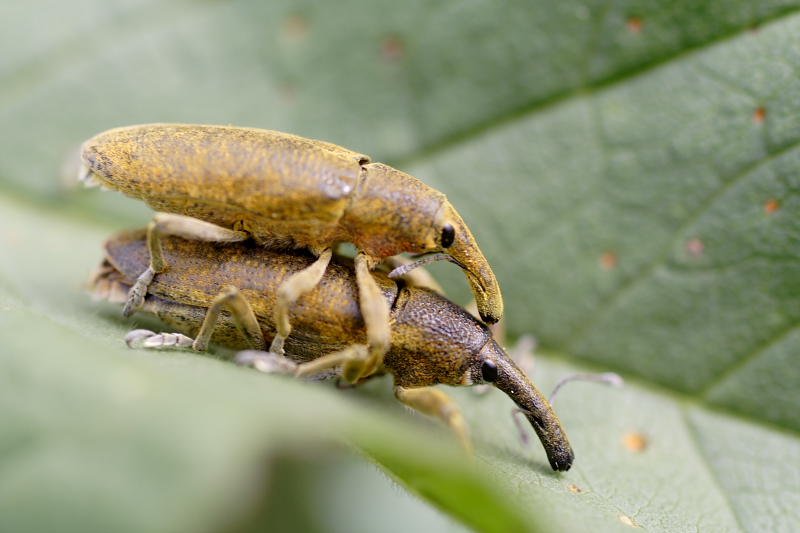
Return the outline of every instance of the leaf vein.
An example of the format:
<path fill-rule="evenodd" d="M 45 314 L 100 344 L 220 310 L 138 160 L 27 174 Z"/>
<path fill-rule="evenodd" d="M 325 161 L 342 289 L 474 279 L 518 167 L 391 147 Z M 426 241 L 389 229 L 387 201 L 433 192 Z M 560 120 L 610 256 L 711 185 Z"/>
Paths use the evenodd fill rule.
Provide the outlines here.
<path fill-rule="evenodd" d="M 702 444 L 696 427 L 689 417 L 686 406 L 681 406 L 679 409 L 689 437 L 695 446 L 701 463 L 704 465 L 711 482 L 718 491 L 726 503 L 729 510 L 737 524 L 740 531 L 747 531 L 742 522 L 741 518 L 728 493 L 724 489 L 716 471 L 710 463 Z"/>
<path fill-rule="evenodd" d="M 771 15 L 705 41 L 679 50 L 656 59 L 615 73 L 589 84 L 566 88 L 561 92 L 539 97 L 514 109 L 482 122 L 467 127 L 442 137 L 439 141 L 428 144 L 415 152 L 388 162 L 393 165 L 401 168 L 413 166 L 474 139 L 488 131 L 531 115 L 546 111 L 575 98 L 584 97 L 598 90 L 620 85 L 630 80 L 644 75 L 664 66 L 722 43 L 736 38 L 748 31 L 755 25 L 761 25 L 790 17 L 800 12 L 800 7 L 791 7 Z"/>
<path fill-rule="evenodd" d="M 800 327 L 800 322 L 793 322 L 779 332 L 771 338 L 748 352 L 727 368 L 720 371 L 713 379 L 708 382 L 698 394 L 698 396 L 709 402 L 708 397 L 712 392 L 714 388 L 720 385 L 730 377 L 753 361 L 759 358 L 772 347 L 778 344 Z"/>
<path fill-rule="evenodd" d="M 710 209 L 730 190 L 739 183 L 752 175 L 752 173 L 781 156 L 800 146 L 800 140 L 794 140 L 755 162 L 746 166 L 731 178 L 723 182 L 722 186 L 710 194 L 694 213 L 690 214 L 676 229 L 673 236 L 654 261 L 624 282 L 619 287 L 603 300 L 587 319 L 582 321 L 582 325 L 577 331 L 565 348 L 566 350 L 575 353 L 579 352 L 575 348 L 580 345 L 596 326 L 607 314 L 608 310 L 614 307 L 628 294 L 635 288 L 652 276 L 658 268 L 664 266 L 675 246 L 690 227 Z"/>

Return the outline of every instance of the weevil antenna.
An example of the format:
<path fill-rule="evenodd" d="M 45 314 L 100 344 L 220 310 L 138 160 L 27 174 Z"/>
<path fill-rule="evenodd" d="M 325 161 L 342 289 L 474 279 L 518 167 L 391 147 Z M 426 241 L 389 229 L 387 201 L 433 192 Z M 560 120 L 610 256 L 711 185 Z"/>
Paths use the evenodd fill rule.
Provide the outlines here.
<path fill-rule="evenodd" d="M 605 373 L 575 373 L 566 376 L 559 381 L 554 388 L 549 397 L 549 402 L 552 403 L 558 391 L 566 384 L 572 381 L 589 381 L 604 384 L 615 387 L 620 387 L 624 385 L 624 379 L 619 375 L 612 372 L 607 372 Z"/>
<path fill-rule="evenodd" d="M 512 414 L 512 418 L 517 429 L 521 441 L 524 446 L 528 445 L 530 440 L 527 431 L 526 433 L 525 425 L 519 415 L 525 416 L 533 414 L 529 411 L 521 408 L 513 408 L 511 412 Z"/>
<path fill-rule="evenodd" d="M 389 278 L 396 278 L 401 277 L 416 268 L 434 262 L 444 260 L 448 261 L 457 265 L 480 285 L 483 290 L 485 290 L 482 280 L 468 269 L 466 266 L 455 258 L 445 253 L 432 253 L 422 256 L 411 263 L 399 266 L 391 271 L 388 275 Z"/>

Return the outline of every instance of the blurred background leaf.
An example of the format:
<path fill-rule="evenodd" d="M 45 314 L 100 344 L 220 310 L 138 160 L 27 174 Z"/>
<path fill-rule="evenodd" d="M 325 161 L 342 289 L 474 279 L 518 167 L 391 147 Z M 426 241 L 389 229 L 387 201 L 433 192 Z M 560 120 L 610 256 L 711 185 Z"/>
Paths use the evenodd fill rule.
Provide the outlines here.
<path fill-rule="evenodd" d="M 455 530 L 461 528 L 415 498 L 390 491 L 384 475 L 353 458 L 340 441 L 355 444 L 413 492 L 461 522 L 478 529 L 603 530 L 619 529 L 788 531 L 800 527 L 800 438 L 800 278 L 798 273 L 800 162 L 800 16 L 797 1 L 690 1 L 388 2 L 79 0 L 71 3 L 43 1 L 0 3 L 0 311 L 2 347 L 0 529 L 118 530 L 213 531 L 274 526 L 323 531 L 408 529 L 408 516 L 420 516 L 420 528 Z M 191 354 L 145 354 L 121 349 L 119 340 L 131 324 L 81 295 L 79 284 L 99 259 L 101 241 L 112 229 L 145 224 L 150 214 L 144 207 L 119 195 L 74 189 L 75 154 L 82 140 L 109 127 L 154 121 L 231 124 L 277 129 L 332 141 L 408 170 L 446 193 L 471 226 L 502 283 L 511 334 L 534 333 L 542 347 L 533 376 L 547 391 L 565 373 L 585 369 L 619 370 L 632 384 L 620 391 L 575 384 L 556 403 L 579 456 L 575 468 L 565 475 L 550 474 L 539 448 L 521 449 L 504 397 L 455 393 L 470 421 L 480 452 L 474 469 L 438 445 L 437 429 L 395 407 L 384 389 L 344 392 L 268 378 Z M 461 304 L 468 297 L 462 275 L 445 265 L 434 269 Z"/>

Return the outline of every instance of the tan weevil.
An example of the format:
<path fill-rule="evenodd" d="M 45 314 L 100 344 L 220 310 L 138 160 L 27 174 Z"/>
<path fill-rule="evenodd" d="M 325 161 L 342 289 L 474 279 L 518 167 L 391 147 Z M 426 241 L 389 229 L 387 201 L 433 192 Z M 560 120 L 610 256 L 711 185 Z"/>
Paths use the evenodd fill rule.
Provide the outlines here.
<path fill-rule="evenodd" d="M 462 386 L 491 383 L 515 401 L 538 434 L 553 470 L 569 470 L 574 456 L 561 422 L 546 399 L 494 339 L 486 326 L 464 310 L 429 289 L 410 286 L 376 271 L 374 275 L 382 300 L 390 310 L 391 342 L 383 362 L 371 375 L 392 374 L 397 398 L 403 403 L 443 421 L 453 430 L 464 447 L 471 448 L 467 428 L 456 403 L 432 385 L 441 384 Z M 224 245 L 166 236 L 162 241 L 164 257 L 174 267 L 152 280 L 142 310 L 158 315 L 166 324 L 191 336 L 135 331 L 129 337 L 150 346 L 173 344 L 204 350 L 211 341 L 239 348 L 265 349 L 276 332 L 273 310 L 278 300 L 277 291 L 285 279 L 307 268 L 316 259 L 304 251 L 282 252 L 266 249 L 249 242 Z M 284 368 L 301 377 L 332 371 L 347 372 L 346 362 L 364 355 L 367 337 L 363 317 L 357 304 L 358 288 L 352 262 L 335 255 L 318 285 L 290 305 L 295 325 L 284 346 L 292 359 L 265 352 L 246 352 L 249 363 L 259 368 L 270 365 Z M 150 258 L 144 229 L 115 235 L 105 244 L 105 261 L 91 282 L 96 296 L 120 303 L 126 302 L 128 291 Z"/>
<path fill-rule="evenodd" d="M 379 365 L 389 343 L 388 312 L 370 272 L 382 260 L 401 253 L 446 252 L 439 255 L 458 264 L 465 271 L 483 320 L 493 324 L 503 316 L 503 304 L 497 280 L 464 221 L 443 194 L 413 177 L 381 163 L 372 163 L 369 157 L 329 143 L 279 132 L 249 128 L 171 124 L 152 124 L 108 130 L 83 143 L 84 181 L 109 187 L 146 202 L 159 213 L 147 229 L 151 259 L 132 288 L 124 310 L 126 317 L 141 305 L 149 283 L 169 266 L 158 248 L 161 235 L 174 235 L 208 241 L 233 242 L 250 238 L 272 249 L 307 249 L 319 259 L 281 285 L 274 311 L 278 330 L 270 350 L 280 354 L 291 329 L 288 310 L 292 302 L 318 284 L 332 256 L 332 248 L 339 242 L 352 242 L 359 251 L 355 260 L 361 310 L 367 325 L 369 356 L 349 362 L 354 376 L 364 376 Z"/>

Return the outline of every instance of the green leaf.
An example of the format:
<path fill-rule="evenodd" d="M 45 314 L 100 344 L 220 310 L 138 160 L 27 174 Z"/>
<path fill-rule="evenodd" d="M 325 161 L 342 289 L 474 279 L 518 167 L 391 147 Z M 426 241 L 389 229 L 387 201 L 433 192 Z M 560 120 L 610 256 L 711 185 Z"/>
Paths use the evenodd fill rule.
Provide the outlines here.
<path fill-rule="evenodd" d="M 800 17 L 794 16 L 734 38 L 614 86 L 539 111 L 429 158 L 417 171 L 445 190 L 456 205 L 482 203 L 483 209 L 473 208 L 468 219 L 507 293 L 530 296 L 508 300 L 508 325 L 516 332 L 535 331 L 543 345 L 689 393 L 700 400 L 800 431 L 800 394 L 792 393 L 800 382 L 800 367 L 788 363 L 789 354 L 799 350 L 797 329 L 800 322 L 799 229 L 800 110 L 794 97 L 800 87 Z M 498 187 L 495 179 L 458 180 L 467 175 L 500 177 L 509 187 Z"/>
<path fill-rule="evenodd" d="M 485 531 L 626 531 L 792 531 L 800 525 L 800 364 L 800 254 L 800 103 L 800 16 L 797 2 L 679 1 L 406 2 L 222 1 L 84 0 L 68 3 L 46 1 L 0 5 L 0 49 L 0 343 L 0 530 L 14 531 L 461 530 L 423 501 L 468 527 Z M 108 127 L 154 121 L 228 123 L 277 129 L 330 140 L 394 163 L 445 192 L 473 229 L 505 292 L 507 325 L 514 336 L 533 332 L 541 344 L 532 376 L 544 391 L 570 372 L 616 370 L 628 379 L 624 389 L 572 384 L 554 402 L 578 456 L 571 472 L 552 474 L 538 443 L 522 446 L 506 397 L 451 389 L 469 421 L 479 454 L 470 466 L 441 429 L 395 406 L 385 381 L 365 390 L 344 391 L 257 374 L 209 356 L 128 351 L 119 340 L 135 323 L 122 320 L 114 307 L 90 302 L 79 286 L 100 259 L 100 244 L 113 229 L 146 223 L 149 211 L 120 195 L 72 189 L 76 149 L 82 140 Z M 453 265 L 435 266 L 451 294 L 465 304 L 468 290 Z M 354 457 L 353 446 L 422 501 L 390 490 L 390 482 Z"/>

